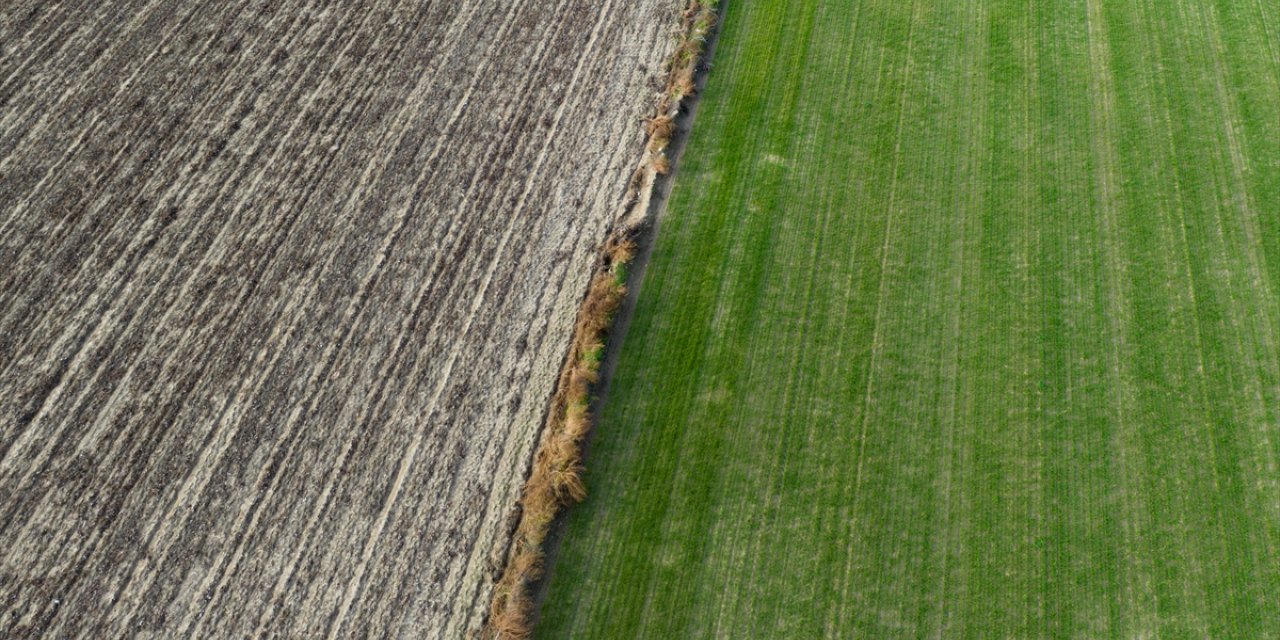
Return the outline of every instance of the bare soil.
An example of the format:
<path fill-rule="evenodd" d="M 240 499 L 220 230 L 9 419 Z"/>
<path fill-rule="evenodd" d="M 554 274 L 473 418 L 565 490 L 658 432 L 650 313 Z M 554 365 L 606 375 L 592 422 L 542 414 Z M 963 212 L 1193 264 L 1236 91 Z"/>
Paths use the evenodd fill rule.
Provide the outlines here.
<path fill-rule="evenodd" d="M 593 249 L 620 212 L 626 183 L 645 142 L 640 120 L 653 102 L 679 10 L 671 0 L 429 3 L 371 0 L 319 7 L 304 1 L 223 0 L 175 6 L 155 0 L 53 3 L 19 0 L 0 7 L 0 609 L 0 636 L 101 637 L 456 637 L 475 626 L 488 603 L 494 564 L 593 261 Z"/>

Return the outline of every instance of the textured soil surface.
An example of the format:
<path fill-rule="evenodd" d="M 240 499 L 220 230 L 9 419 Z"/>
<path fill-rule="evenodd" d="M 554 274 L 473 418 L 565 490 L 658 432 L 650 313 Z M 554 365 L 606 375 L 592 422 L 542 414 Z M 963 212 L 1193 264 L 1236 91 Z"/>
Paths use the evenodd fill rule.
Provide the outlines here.
<path fill-rule="evenodd" d="M 16 0 L 0 6 L 0 637 L 459 637 L 480 622 L 515 500 L 589 271 L 592 250 L 616 215 L 643 142 L 639 121 L 651 105 L 678 14 L 673 0 L 518 0 L 507 2 L 228 0 L 173 5 L 155 0 L 64 1 Z"/>

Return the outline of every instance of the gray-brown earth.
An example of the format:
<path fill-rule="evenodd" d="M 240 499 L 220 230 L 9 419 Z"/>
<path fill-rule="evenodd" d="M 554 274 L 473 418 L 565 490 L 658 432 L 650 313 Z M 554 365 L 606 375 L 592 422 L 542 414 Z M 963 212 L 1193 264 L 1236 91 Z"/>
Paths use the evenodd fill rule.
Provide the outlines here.
<path fill-rule="evenodd" d="M 615 217 L 644 142 L 639 120 L 652 105 L 679 8 L 673 0 L 514 0 L 510 2 L 239 0 L 179 3 L 150 0 L 10 0 L 0 10 L 0 637 L 457 637 L 475 626 L 487 605 L 493 567 L 589 271 L 592 250 Z"/>

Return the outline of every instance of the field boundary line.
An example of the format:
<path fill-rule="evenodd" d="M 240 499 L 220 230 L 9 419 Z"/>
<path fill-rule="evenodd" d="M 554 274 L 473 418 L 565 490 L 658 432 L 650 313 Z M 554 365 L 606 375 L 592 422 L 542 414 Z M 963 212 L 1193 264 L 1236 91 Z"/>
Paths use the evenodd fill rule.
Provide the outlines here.
<path fill-rule="evenodd" d="M 593 423 L 589 411 L 593 387 L 599 380 L 605 342 L 614 329 L 614 319 L 627 297 L 628 268 L 637 252 L 637 241 L 652 217 L 651 206 L 660 178 L 670 173 L 669 149 L 677 132 L 676 119 L 686 107 L 686 98 L 696 94 L 696 77 L 708 49 L 706 45 L 715 25 L 720 0 L 689 0 L 681 15 L 676 44 L 666 64 L 664 88 L 651 115 L 645 122 L 646 138 L 640 162 L 628 181 L 619 213 L 598 250 L 586 292 L 578 309 L 569 347 L 548 406 L 543 427 L 512 517 L 502 571 L 492 592 L 489 609 L 481 628 L 470 633 L 471 637 L 500 640 L 527 638 L 532 632 L 535 596 L 544 573 L 545 546 L 553 525 L 566 507 L 585 498 L 586 490 L 582 480 L 584 444 Z"/>

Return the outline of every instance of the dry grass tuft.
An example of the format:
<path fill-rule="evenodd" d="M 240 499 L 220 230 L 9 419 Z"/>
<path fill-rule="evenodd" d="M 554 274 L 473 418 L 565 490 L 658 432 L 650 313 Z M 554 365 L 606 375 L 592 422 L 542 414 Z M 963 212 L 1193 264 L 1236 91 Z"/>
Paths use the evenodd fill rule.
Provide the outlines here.
<path fill-rule="evenodd" d="M 646 121 L 646 131 L 651 138 L 665 141 L 670 139 L 675 130 L 674 118 L 667 114 L 659 114 Z"/>
<path fill-rule="evenodd" d="M 665 175 L 669 173 L 670 169 L 670 165 L 666 155 L 664 154 L 659 154 L 654 156 L 651 164 L 655 173 L 659 175 Z"/>
<path fill-rule="evenodd" d="M 555 517 L 564 505 L 583 500 L 586 496 L 586 487 L 582 480 L 581 442 L 590 430 L 589 402 L 591 387 L 598 381 L 599 355 L 613 316 L 625 296 L 625 288 L 617 276 L 634 255 L 634 244 L 628 239 L 611 237 L 600 251 L 601 267 L 593 277 L 578 314 L 567 364 L 561 374 L 541 442 L 521 497 L 522 514 L 506 569 L 496 588 L 484 637 L 517 639 L 528 637 L 532 603 L 531 585 L 542 575 L 542 545 Z"/>
<path fill-rule="evenodd" d="M 519 607 L 509 606 L 502 608 L 492 619 L 491 624 L 495 636 L 501 638 L 508 638 L 516 640 L 522 640 L 531 636 L 532 631 L 528 612 Z"/>
<path fill-rule="evenodd" d="M 585 499 L 581 443 L 592 427 L 588 409 L 592 386 L 598 381 L 600 356 L 613 317 L 625 297 L 627 267 L 637 251 L 628 229 L 615 229 L 600 248 L 598 264 L 578 313 L 568 355 L 551 402 L 543 434 L 520 499 L 521 512 L 503 574 L 495 586 L 487 621 L 479 636 L 485 638 L 520 640 L 531 636 L 533 586 L 544 571 L 542 547 L 554 518 L 565 505 Z M 682 98 L 694 92 L 694 72 L 708 32 L 714 24 L 716 0 L 690 0 L 682 16 L 682 40 L 668 61 L 667 87 L 652 117 L 646 121 L 648 164 L 640 166 L 630 182 L 633 189 L 639 189 L 646 169 L 663 175 L 670 170 L 664 151 L 675 129 L 674 118 Z"/>
<path fill-rule="evenodd" d="M 637 249 L 635 243 L 629 239 L 623 239 L 617 242 L 613 242 L 607 246 L 607 256 L 611 264 L 628 264 L 633 258 Z"/>
<path fill-rule="evenodd" d="M 676 75 L 672 85 L 680 97 L 691 95 L 695 92 L 694 71 L 691 67 L 683 70 Z"/>

